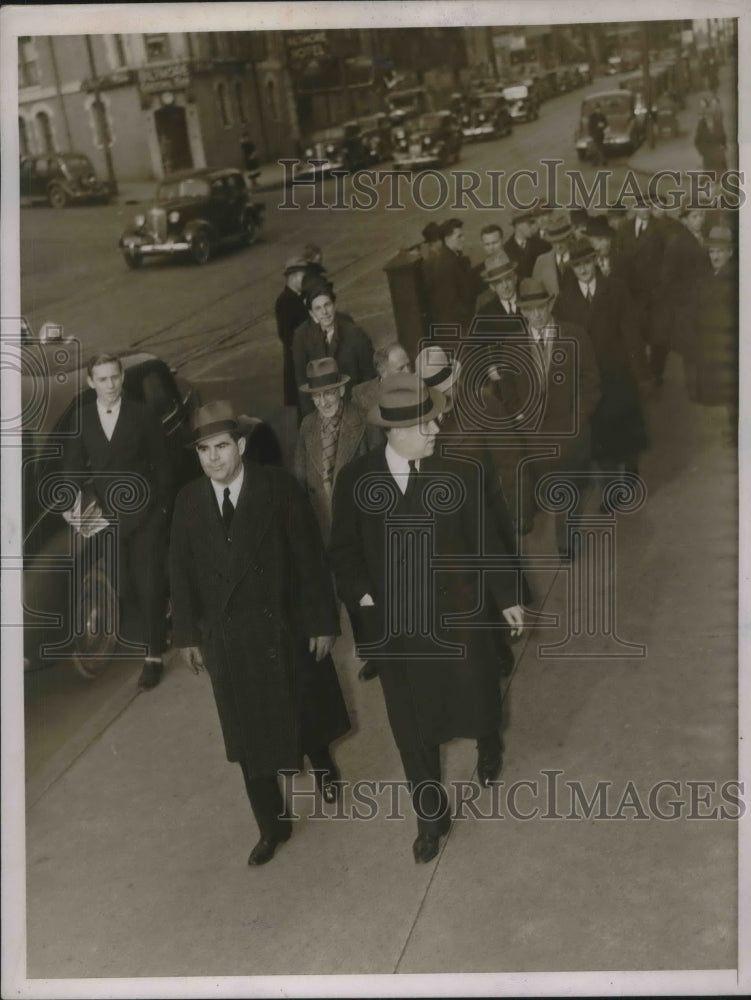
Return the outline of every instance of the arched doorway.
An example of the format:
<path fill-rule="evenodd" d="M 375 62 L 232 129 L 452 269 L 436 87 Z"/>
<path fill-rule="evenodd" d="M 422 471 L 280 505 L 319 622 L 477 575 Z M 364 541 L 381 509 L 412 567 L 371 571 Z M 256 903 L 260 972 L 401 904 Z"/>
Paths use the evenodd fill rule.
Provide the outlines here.
<path fill-rule="evenodd" d="M 159 108 L 154 114 L 154 118 L 164 173 L 166 174 L 183 169 L 190 169 L 194 165 L 190 147 L 185 110 L 182 106 L 172 105 Z"/>
<path fill-rule="evenodd" d="M 18 120 L 19 126 L 19 150 L 21 156 L 29 156 L 31 151 L 30 149 L 27 125 L 25 118 L 19 116 Z"/>

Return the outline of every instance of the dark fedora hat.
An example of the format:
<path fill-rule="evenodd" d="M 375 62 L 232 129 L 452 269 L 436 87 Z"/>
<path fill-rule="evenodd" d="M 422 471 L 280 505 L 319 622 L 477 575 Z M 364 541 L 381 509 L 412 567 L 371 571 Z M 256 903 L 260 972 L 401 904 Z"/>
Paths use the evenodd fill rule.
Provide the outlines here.
<path fill-rule="evenodd" d="M 385 377 L 380 384 L 377 404 L 369 410 L 367 417 L 369 423 L 383 427 L 407 427 L 428 422 L 441 414 L 445 409 L 447 402 L 445 395 L 437 389 L 429 387 L 418 375 L 409 373 L 397 373 Z"/>
<path fill-rule="evenodd" d="M 531 278 L 526 278 L 521 280 L 517 301 L 520 307 L 529 306 L 546 303 L 552 300 L 553 296 L 548 291 L 544 285 L 539 279 Z"/>
<path fill-rule="evenodd" d="M 596 252 L 587 238 L 578 238 L 569 246 L 569 263 L 573 266 L 579 263 L 592 259 L 596 256 Z"/>
<path fill-rule="evenodd" d="M 499 253 L 488 258 L 485 262 L 484 268 L 480 273 L 480 277 L 487 283 L 491 284 L 516 272 L 518 266 L 504 253 Z"/>
<path fill-rule="evenodd" d="M 550 242 L 566 240 L 572 234 L 573 230 L 570 220 L 567 216 L 559 215 L 551 219 L 545 231 L 545 239 Z"/>
<path fill-rule="evenodd" d="M 314 393 L 324 390 L 338 388 L 350 381 L 350 376 L 340 373 L 336 359 L 329 356 L 309 361 L 306 368 L 307 383 L 300 386 L 298 390 L 308 393 Z"/>
<path fill-rule="evenodd" d="M 511 217 L 511 223 L 513 227 L 522 222 L 532 222 L 537 220 L 537 209 L 536 206 L 528 210 L 518 210 L 513 213 Z"/>
<path fill-rule="evenodd" d="M 605 216 L 600 215 L 591 218 L 587 224 L 586 231 L 587 235 L 591 237 L 612 238 L 614 235 L 613 230 Z"/>
<path fill-rule="evenodd" d="M 309 267 L 309 262 L 303 256 L 295 256 L 288 259 L 285 263 L 283 274 L 286 276 L 296 271 L 306 271 Z"/>
<path fill-rule="evenodd" d="M 193 447 L 205 439 L 223 433 L 232 433 L 242 429 L 249 425 L 251 418 L 235 415 L 230 400 L 220 400 L 203 405 L 192 413 L 190 422 L 192 435 L 186 447 Z"/>

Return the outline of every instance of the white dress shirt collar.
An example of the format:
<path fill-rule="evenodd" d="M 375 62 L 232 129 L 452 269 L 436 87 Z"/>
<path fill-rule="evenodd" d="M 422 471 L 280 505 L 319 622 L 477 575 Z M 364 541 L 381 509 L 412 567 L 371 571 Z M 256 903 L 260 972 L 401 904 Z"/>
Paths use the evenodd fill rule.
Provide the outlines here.
<path fill-rule="evenodd" d="M 119 415 L 121 407 L 122 396 L 117 401 L 108 407 L 103 404 L 97 398 L 97 409 L 100 422 L 103 430 L 108 440 L 111 440 Z"/>
<path fill-rule="evenodd" d="M 387 465 L 399 488 L 403 494 L 406 492 L 409 474 L 410 475 L 409 460 L 399 455 L 387 442 L 385 450 L 385 454 Z M 419 471 L 420 465 L 420 459 L 415 462 L 416 471 Z"/>
<path fill-rule="evenodd" d="M 582 294 L 585 299 L 590 295 L 594 296 L 596 289 L 596 278 L 594 277 L 588 281 L 579 281 L 578 283 Z"/>
<path fill-rule="evenodd" d="M 227 485 L 230 491 L 229 496 L 234 508 L 236 508 L 244 478 L 244 463 L 241 462 L 240 469 L 234 480 L 229 484 L 221 484 L 211 480 L 211 484 L 215 494 L 220 512 L 221 512 L 224 498 L 224 491 Z"/>

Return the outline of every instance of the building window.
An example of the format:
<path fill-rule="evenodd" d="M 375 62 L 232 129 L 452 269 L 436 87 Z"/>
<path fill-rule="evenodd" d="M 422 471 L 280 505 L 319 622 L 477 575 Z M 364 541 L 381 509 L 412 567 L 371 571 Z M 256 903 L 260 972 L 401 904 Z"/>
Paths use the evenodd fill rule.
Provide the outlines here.
<path fill-rule="evenodd" d="M 123 37 L 121 34 L 115 34 L 112 36 L 113 40 L 113 52 L 115 64 L 114 68 L 120 68 L 127 65 L 127 57 Z"/>
<path fill-rule="evenodd" d="M 222 58 L 226 56 L 227 52 L 227 44 L 226 33 L 220 32 L 208 32 L 210 54 L 212 58 Z"/>
<path fill-rule="evenodd" d="M 227 94 L 227 88 L 224 82 L 220 82 L 216 84 L 217 100 L 221 121 L 224 128 L 229 128 L 232 122 Z"/>
<path fill-rule="evenodd" d="M 242 125 L 248 124 L 248 118 L 245 100 L 245 94 L 243 85 L 241 81 L 237 81 L 235 84 L 235 91 L 238 119 Z"/>
<path fill-rule="evenodd" d="M 26 87 L 38 85 L 40 81 L 38 58 L 35 42 L 33 39 L 27 36 L 21 36 L 19 40 L 19 87 Z"/>
<path fill-rule="evenodd" d="M 28 156 L 31 152 L 29 142 L 28 130 L 26 121 L 24 118 L 19 116 L 18 120 L 19 126 L 19 150 L 21 156 Z"/>
<path fill-rule="evenodd" d="M 273 120 L 279 120 L 279 115 L 275 83 L 273 80 L 269 79 L 266 84 L 266 93 L 269 112 Z"/>
<path fill-rule="evenodd" d="M 50 116 L 46 111 L 39 111 L 36 115 L 36 124 L 42 151 L 46 153 L 55 152 L 55 146 Z"/>
<path fill-rule="evenodd" d="M 151 62 L 156 61 L 164 60 L 169 58 L 169 51 L 168 42 L 166 34 L 145 34 L 144 39 L 147 60 Z"/>

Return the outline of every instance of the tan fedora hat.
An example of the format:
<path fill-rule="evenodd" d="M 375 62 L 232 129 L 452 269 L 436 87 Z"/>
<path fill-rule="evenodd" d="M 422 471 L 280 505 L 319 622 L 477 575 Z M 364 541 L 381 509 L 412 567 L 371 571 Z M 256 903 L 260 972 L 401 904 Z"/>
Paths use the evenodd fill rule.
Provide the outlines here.
<path fill-rule="evenodd" d="M 452 386 L 458 377 L 461 370 L 461 365 L 458 359 L 450 359 L 442 347 L 429 345 L 422 349 L 415 360 L 415 372 L 429 388 L 434 388 L 444 392 Z"/>
<path fill-rule="evenodd" d="M 434 388 L 428 387 L 418 375 L 409 373 L 397 373 L 385 377 L 380 384 L 377 404 L 370 409 L 367 418 L 369 423 L 383 427 L 407 427 L 428 422 L 441 414 L 446 407 L 447 401 L 443 393 Z"/>
<path fill-rule="evenodd" d="M 489 284 L 496 282 L 517 271 L 517 265 L 504 253 L 499 253 L 488 258 L 485 262 L 484 269 L 479 273 L 482 280 Z"/>
<path fill-rule="evenodd" d="M 286 276 L 296 271 L 307 271 L 311 263 L 302 256 L 295 256 L 287 259 L 284 267 L 283 274 Z"/>
<path fill-rule="evenodd" d="M 705 241 L 706 248 L 716 248 L 731 249 L 733 246 L 733 238 L 730 229 L 724 226 L 716 226 L 711 228 L 708 236 Z"/>
<path fill-rule="evenodd" d="M 540 280 L 533 278 L 525 278 L 521 282 L 517 299 L 518 305 L 522 308 L 526 306 L 540 305 L 551 301 L 554 297 L 548 291 L 544 285 Z"/>
<path fill-rule="evenodd" d="M 245 421 L 235 415 L 230 400 L 221 400 L 206 404 L 195 410 L 191 416 L 191 426 L 192 436 L 186 447 L 193 447 L 201 441 L 207 438 L 226 432 L 230 433 L 240 430 Z"/>
<path fill-rule="evenodd" d="M 585 238 L 578 238 L 569 246 L 569 262 L 571 266 L 590 260 L 598 255 L 589 240 Z"/>
<path fill-rule="evenodd" d="M 329 357 L 310 360 L 306 367 L 307 383 L 298 387 L 301 392 L 314 393 L 337 388 L 344 385 L 350 381 L 350 376 L 340 373 L 336 359 Z"/>

